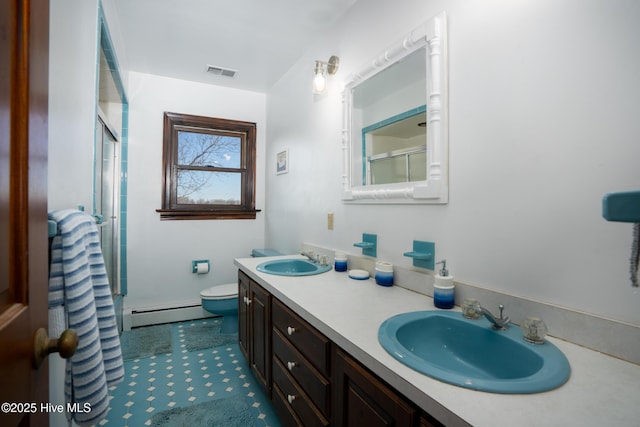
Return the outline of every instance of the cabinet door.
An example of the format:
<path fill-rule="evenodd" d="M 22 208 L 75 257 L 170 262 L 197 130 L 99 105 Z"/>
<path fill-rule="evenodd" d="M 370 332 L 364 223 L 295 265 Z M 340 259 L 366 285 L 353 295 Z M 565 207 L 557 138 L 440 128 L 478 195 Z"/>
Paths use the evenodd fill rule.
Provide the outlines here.
<path fill-rule="evenodd" d="M 271 315 L 270 294 L 251 280 L 249 291 L 249 307 L 250 313 L 249 318 L 250 362 L 253 370 L 257 378 L 269 396 L 271 387 L 271 336 L 270 332 L 271 322 Z"/>
<path fill-rule="evenodd" d="M 341 349 L 337 348 L 335 354 L 334 377 L 335 383 L 332 412 L 335 426 L 358 427 L 362 426 L 373 427 L 381 426 L 413 427 L 418 421 L 418 412 L 397 393 L 368 371 Z"/>
<path fill-rule="evenodd" d="M 250 344 L 248 335 L 249 331 L 249 313 L 248 306 L 250 279 L 240 269 L 238 272 L 238 310 L 239 332 L 238 331 L 239 346 L 246 359 L 249 360 L 249 346 Z"/>

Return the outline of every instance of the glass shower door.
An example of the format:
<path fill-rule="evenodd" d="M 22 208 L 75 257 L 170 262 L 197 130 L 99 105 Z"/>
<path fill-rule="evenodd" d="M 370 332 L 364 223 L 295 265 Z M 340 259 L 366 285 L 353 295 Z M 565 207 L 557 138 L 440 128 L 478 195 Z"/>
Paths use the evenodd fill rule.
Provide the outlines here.
<path fill-rule="evenodd" d="M 113 296 L 120 295 L 119 278 L 119 254 L 118 250 L 119 242 L 119 225 L 118 221 L 120 177 L 119 164 L 119 155 L 120 147 L 116 137 L 100 117 L 96 127 L 96 150 L 95 201 L 95 215 L 102 219 L 102 223 L 98 225 L 100 236 L 101 246 L 111 290 Z"/>

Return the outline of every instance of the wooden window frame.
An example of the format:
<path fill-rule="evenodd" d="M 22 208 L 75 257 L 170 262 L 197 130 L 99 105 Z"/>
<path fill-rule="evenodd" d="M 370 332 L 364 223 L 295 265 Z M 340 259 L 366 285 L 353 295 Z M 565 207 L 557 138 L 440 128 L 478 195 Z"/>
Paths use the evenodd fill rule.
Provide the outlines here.
<path fill-rule="evenodd" d="M 256 219 L 255 200 L 256 138 L 256 123 L 183 114 L 164 112 L 163 164 L 162 208 L 157 210 L 160 214 L 161 220 L 172 220 L 231 219 Z M 219 132 L 232 132 L 244 134 L 245 141 L 241 150 L 241 163 L 240 168 L 233 168 L 241 170 L 241 205 L 207 204 L 179 204 L 177 200 L 177 171 L 178 131 L 186 129 L 197 131 L 200 130 L 204 133 Z"/>

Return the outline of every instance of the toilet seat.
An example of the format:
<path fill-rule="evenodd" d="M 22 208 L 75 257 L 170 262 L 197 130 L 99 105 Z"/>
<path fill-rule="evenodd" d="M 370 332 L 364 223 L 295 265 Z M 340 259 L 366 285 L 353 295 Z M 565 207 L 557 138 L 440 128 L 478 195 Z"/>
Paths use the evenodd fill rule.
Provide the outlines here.
<path fill-rule="evenodd" d="M 201 298 L 209 300 L 216 300 L 233 298 L 238 296 L 238 287 L 237 283 L 229 283 L 231 284 L 216 285 L 206 289 L 202 290 L 200 293 Z"/>

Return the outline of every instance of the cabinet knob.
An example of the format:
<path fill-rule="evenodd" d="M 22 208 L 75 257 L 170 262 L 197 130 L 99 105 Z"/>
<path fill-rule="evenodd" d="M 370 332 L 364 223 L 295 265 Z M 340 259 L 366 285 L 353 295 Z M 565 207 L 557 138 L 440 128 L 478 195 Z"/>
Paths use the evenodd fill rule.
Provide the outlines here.
<path fill-rule="evenodd" d="M 293 335 L 293 334 L 296 330 L 296 329 L 292 327 L 288 327 L 287 330 L 288 335 Z"/>
<path fill-rule="evenodd" d="M 287 367 L 290 372 L 296 365 L 296 363 L 291 361 L 287 362 Z"/>
<path fill-rule="evenodd" d="M 291 404 L 293 403 L 293 402 L 296 398 L 296 396 L 294 395 L 287 395 L 287 399 L 290 405 Z"/>
<path fill-rule="evenodd" d="M 247 297 L 246 304 L 246 305 L 250 305 L 252 302 L 252 300 L 248 298 Z"/>

